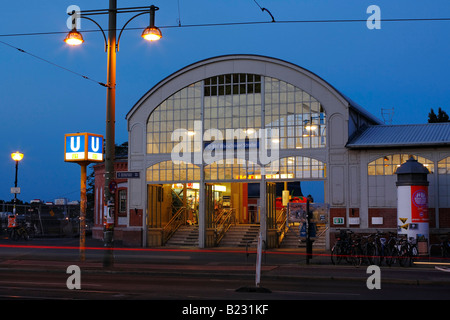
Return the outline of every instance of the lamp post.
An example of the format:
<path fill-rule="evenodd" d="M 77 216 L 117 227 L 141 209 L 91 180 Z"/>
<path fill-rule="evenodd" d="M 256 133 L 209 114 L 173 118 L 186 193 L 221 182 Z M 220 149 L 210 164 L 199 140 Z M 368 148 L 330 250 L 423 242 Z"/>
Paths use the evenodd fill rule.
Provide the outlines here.
<path fill-rule="evenodd" d="M 104 202 L 108 216 L 114 217 L 114 198 L 110 188 L 111 183 L 114 179 L 115 138 L 115 107 L 116 85 L 116 54 L 119 49 L 119 43 L 122 32 L 130 21 L 143 14 L 150 14 L 150 25 L 143 31 L 142 36 L 145 40 L 152 41 L 159 40 L 162 36 L 161 31 L 154 25 L 155 13 L 159 8 L 153 5 L 148 7 L 139 7 L 117 8 L 117 0 L 109 0 L 109 9 L 79 11 L 79 12 L 72 11 L 69 15 L 75 15 L 75 19 L 73 19 L 73 27 L 67 36 L 64 41 L 70 45 L 81 45 L 84 41 L 80 32 L 76 30 L 75 26 L 76 18 L 83 18 L 89 20 L 97 25 L 102 33 L 105 41 L 105 50 L 107 53 L 107 83 L 103 86 L 107 87 L 106 108 L 105 152 L 105 171 Z M 128 20 L 121 29 L 118 38 L 116 38 L 117 22 L 117 13 L 138 13 Z M 93 15 L 108 14 L 108 38 L 99 24 L 88 16 Z M 107 226 L 104 231 L 104 241 L 106 247 L 112 247 L 114 224 Z M 111 250 L 106 250 L 111 257 L 104 259 L 104 266 L 110 266 L 113 262 L 112 254 Z"/>
<path fill-rule="evenodd" d="M 18 172 L 18 166 L 19 162 L 23 159 L 23 153 L 18 152 L 20 151 L 15 151 L 17 152 L 11 154 L 12 159 L 15 161 L 15 173 L 14 192 L 14 196 L 13 213 L 15 216 L 16 212 L 16 206 L 17 197 L 18 189 L 17 191 Z"/>

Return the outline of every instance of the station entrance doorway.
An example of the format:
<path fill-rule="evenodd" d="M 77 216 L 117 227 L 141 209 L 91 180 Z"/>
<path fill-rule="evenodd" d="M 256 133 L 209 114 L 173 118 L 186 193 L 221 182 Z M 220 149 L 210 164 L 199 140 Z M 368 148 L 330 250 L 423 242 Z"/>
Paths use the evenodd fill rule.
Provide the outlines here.
<path fill-rule="evenodd" d="M 174 234 L 180 229 L 190 228 L 198 233 L 198 228 L 203 218 L 206 237 L 205 247 L 219 246 L 230 229 L 237 226 L 250 225 L 259 230 L 261 223 L 265 224 L 263 229 L 267 231 L 267 245 L 271 247 L 277 246 L 282 239 L 282 235 L 285 230 L 287 215 L 286 208 L 282 202 L 282 190 L 289 190 L 290 201 L 301 201 L 304 197 L 299 182 L 266 182 L 265 191 L 265 197 L 261 197 L 261 182 L 230 182 L 204 183 L 204 202 L 201 198 L 200 183 L 151 184 L 147 186 L 148 193 L 147 216 L 147 246 L 164 246 Z M 202 214 L 201 206 L 205 206 Z M 263 210 L 266 214 L 261 217 Z"/>

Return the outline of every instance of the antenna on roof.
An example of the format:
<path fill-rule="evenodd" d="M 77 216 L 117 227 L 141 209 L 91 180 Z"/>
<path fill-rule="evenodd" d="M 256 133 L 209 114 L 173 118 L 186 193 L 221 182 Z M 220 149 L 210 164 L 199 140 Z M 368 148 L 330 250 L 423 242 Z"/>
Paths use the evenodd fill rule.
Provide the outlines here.
<path fill-rule="evenodd" d="M 381 112 L 384 123 L 384 124 L 389 125 L 393 124 L 392 123 L 392 119 L 394 114 L 394 108 L 387 109 L 385 108 L 381 108 Z"/>

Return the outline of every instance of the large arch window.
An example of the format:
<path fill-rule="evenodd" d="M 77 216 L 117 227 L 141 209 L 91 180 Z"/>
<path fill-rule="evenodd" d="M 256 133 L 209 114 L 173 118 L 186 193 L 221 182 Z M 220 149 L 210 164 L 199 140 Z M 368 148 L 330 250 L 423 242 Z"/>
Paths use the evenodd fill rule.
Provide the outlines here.
<path fill-rule="evenodd" d="M 178 161 L 177 162 L 171 161 L 164 161 L 153 165 L 147 168 L 146 175 L 147 182 L 192 182 L 196 182 L 200 181 L 200 168 L 194 164 Z"/>
<path fill-rule="evenodd" d="M 260 166 L 250 161 L 236 158 L 232 160 L 222 160 L 214 162 L 212 164 L 205 166 L 205 181 L 212 181 L 219 180 L 217 181 L 232 180 L 247 180 L 260 179 L 261 177 Z"/>
<path fill-rule="evenodd" d="M 286 180 L 291 179 L 295 180 L 299 179 L 306 180 L 324 179 L 326 176 L 326 167 L 324 163 L 318 160 L 312 158 L 297 156 L 293 156 L 280 159 L 266 168 L 266 179 L 271 180 Z M 209 181 L 220 180 L 252 180 L 261 178 L 261 171 L 259 166 L 247 160 L 233 159 L 233 162 L 229 161 L 217 161 L 205 167 L 205 180 Z"/>
<path fill-rule="evenodd" d="M 320 103 L 313 97 L 306 92 L 286 82 L 273 78 L 265 77 L 265 127 L 279 128 L 280 144 L 280 149 L 286 149 L 321 148 L 326 146 L 326 118 L 325 113 Z"/>
<path fill-rule="evenodd" d="M 191 133 L 194 132 L 194 121 L 201 121 L 202 91 L 202 82 L 197 82 L 175 93 L 160 104 L 151 114 L 147 123 L 147 153 L 151 154 L 170 153 L 177 142 L 171 140 L 172 133 L 177 129 L 184 129 Z"/>
<path fill-rule="evenodd" d="M 175 93 L 162 102 L 151 114 L 147 123 L 147 154 L 169 154 L 179 141 L 172 141 L 172 133 L 177 129 L 185 129 L 187 135 L 192 134 L 190 139 L 193 152 L 195 147 L 201 145 L 202 138 L 194 124 L 200 123 L 203 131 L 210 129 L 220 129 L 226 138 L 225 129 L 239 129 L 248 134 L 262 128 L 278 129 L 280 150 L 291 149 L 322 148 L 326 146 L 326 116 L 323 108 L 317 100 L 306 92 L 284 81 L 277 79 L 254 74 L 225 74 L 205 79 L 192 84 Z"/>
<path fill-rule="evenodd" d="M 373 161 L 368 164 L 368 175 L 372 176 L 373 175 L 394 175 L 398 167 L 409 159 L 411 156 L 420 163 L 423 164 L 432 174 L 434 171 L 434 163 L 430 160 L 426 158 L 419 156 L 407 154 L 393 154 L 391 155 L 387 155 L 379 158 Z"/>
<path fill-rule="evenodd" d="M 310 179 L 324 179 L 326 176 L 326 165 L 322 162 L 313 158 L 297 156 L 293 156 L 280 159 L 277 164 L 274 165 L 274 167 L 278 167 L 278 172 L 271 175 L 267 175 L 267 179 L 303 179 L 301 180 Z"/>

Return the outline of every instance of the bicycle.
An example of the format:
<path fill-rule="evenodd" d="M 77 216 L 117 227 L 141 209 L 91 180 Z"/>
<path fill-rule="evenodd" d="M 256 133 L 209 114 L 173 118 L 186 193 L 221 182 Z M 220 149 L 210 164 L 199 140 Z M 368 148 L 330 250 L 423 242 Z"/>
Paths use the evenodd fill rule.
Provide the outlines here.
<path fill-rule="evenodd" d="M 30 238 L 30 236 L 25 225 L 20 225 L 15 227 L 10 228 L 10 231 L 9 238 L 16 241 L 22 238 L 24 240 L 29 240 Z"/>
<path fill-rule="evenodd" d="M 386 264 L 390 266 L 397 263 L 397 262 L 399 258 L 399 249 L 400 247 L 398 238 L 397 238 L 395 233 L 389 232 L 389 238 L 387 241 L 386 247 L 388 248 L 389 254 L 386 258 Z"/>
<path fill-rule="evenodd" d="M 363 260 L 363 252 L 361 243 L 363 242 L 363 238 L 359 235 L 355 235 L 351 237 L 350 245 L 350 249 L 349 262 L 353 265 L 358 267 L 362 264 Z"/>
<path fill-rule="evenodd" d="M 446 236 L 446 237 L 442 239 L 440 246 L 441 257 L 444 258 L 450 258 L 450 246 L 449 235 Z"/>
<path fill-rule="evenodd" d="M 340 230 L 339 235 L 336 236 L 337 241 L 331 250 L 331 260 L 334 265 L 338 264 L 341 262 L 342 258 L 345 258 L 348 262 L 348 257 L 350 252 L 349 247 L 350 249 L 349 237 L 348 232 L 352 231 Z"/>
<path fill-rule="evenodd" d="M 399 265 L 404 267 L 412 265 L 412 261 L 418 256 L 418 251 L 417 246 L 414 240 L 414 238 L 410 238 L 409 242 L 406 238 L 400 238 L 399 250 L 398 259 Z"/>

